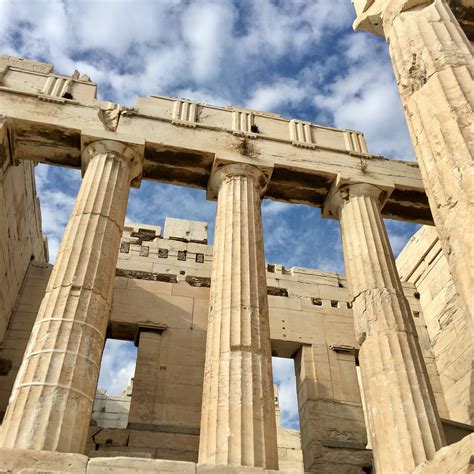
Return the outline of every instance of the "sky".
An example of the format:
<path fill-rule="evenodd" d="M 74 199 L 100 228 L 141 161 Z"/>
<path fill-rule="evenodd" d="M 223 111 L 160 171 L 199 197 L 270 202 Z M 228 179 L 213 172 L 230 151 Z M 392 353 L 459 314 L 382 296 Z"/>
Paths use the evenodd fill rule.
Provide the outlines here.
<path fill-rule="evenodd" d="M 396 159 L 415 160 L 385 42 L 365 32 L 353 32 L 351 26 L 355 16 L 350 0 L 118 0 L 95 1 L 73 0 L 0 0 L 0 53 L 54 63 L 56 73 L 71 75 L 75 69 L 90 76 L 98 85 L 98 98 L 132 106 L 136 97 L 154 94 L 181 97 L 216 105 L 234 105 L 310 121 L 317 124 L 358 130 L 364 132 L 370 152 Z M 271 263 L 344 272 L 338 222 L 320 218 L 319 209 L 264 200 L 262 206 L 266 260 Z M 212 239 L 216 203 L 206 201 L 204 191 L 143 181 L 141 188 L 131 190 L 127 215 L 127 221 L 161 225 L 167 216 L 209 222 Z M 81 180 L 79 171 L 40 165 L 36 167 L 37 188 L 41 203 L 44 230 L 49 240 L 50 258 L 53 262 Z M 134 371 L 135 348 L 125 341 L 108 341 L 104 354 L 99 385 L 112 394 L 121 393 Z M 297 427 L 296 398 L 292 361 L 274 360 L 274 378 L 280 389 L 282 421 L 285 426 Z M 398 254 L 417 227 L 406 223 L 386 221 L 394 253 Z"/>

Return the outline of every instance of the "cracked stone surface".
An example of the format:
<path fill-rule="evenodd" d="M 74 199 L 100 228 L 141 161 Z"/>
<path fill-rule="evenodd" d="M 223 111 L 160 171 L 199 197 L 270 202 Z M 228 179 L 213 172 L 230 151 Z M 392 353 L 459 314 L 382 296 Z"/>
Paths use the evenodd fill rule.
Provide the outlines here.
<path fill-rule="evenodd" d="M 270 337 L 261 213 L 262 174 L 257 168 L 247 165 L 227 165 L 220 169 L 211 180 L 211 185 L 218 194 L 213 263 L 203 393 L 199 462 L 203 464 L 223 464 L 262 467 L 269 469 L 278 469 L 277 439 L 271 365 Z"/>
<path fill-rule="evenodd" d="M 442 247 L 447 259 L 469 325 L 473 330 L 474 305 L 472 260 L 474 262 L 474 170 L 473 166 L 474 132 L 473 112 L 474 92 L 472 77 L 474 70 L 472 47 L 447 4 L 441 0 L 397 0 L 393 1 L 379 0 L 368 6 L 370 2 L 360 1 L 356 2 L 358 17 L 354 26 L 386 36 L 394 71 L 415 151 Z"/>
<path fill-rule="evenodd" d="M 364 400 L 377 472 L 410 472 L 419 464 L 432 458 L 445 442 L 430 383 L 421 352 L 407 299 L 404 295 L 380 211 L 380 197 L 383 191 L 373 185 L 358 184 L 344 187 L 335 193 L 331 200 L 332 204 L 339 216 L 345 265 L 350 293 L 353 299 L 353 309 L 356 337 L 361 345 L 359 355 Z"/>
<path fill-rule="evenodd" d="M 92 144 L 84 151 L 87 167 L 72 213 L 59 249 L 57 259 L 32 331 L 3 422 L 0 445 L 7 448 L 46 450 L 77 453 L 83 452 L 86 442 L 112 296 L 115 270 L 132 175 L 131 161 L 138 158 L 119 143 L 106 141 Z"/>

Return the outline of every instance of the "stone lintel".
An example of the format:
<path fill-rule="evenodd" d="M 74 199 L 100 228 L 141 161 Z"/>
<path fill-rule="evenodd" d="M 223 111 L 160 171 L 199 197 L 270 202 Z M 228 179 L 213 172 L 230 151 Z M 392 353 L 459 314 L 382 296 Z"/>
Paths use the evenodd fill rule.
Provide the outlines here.
<path fill-rule="evenodd" d="M 141 332 L 154 332 L 161 335 L 168 327 L 169 326 L 145 322 L 139 322 L 137 326 L 135 335 L 134 340 L 134 344 L 137 348 L 139 346 L 140 336 Z"/>
<path fill-rule="evenodd" d="M 216 200 L 217 196 L 222 172 L 224 167 L 228 167 L 227 169 L 229 173 L 236 174 L 242 170 L 242 175 L 249 173 L 255 173 L 260 182 L 262 196 L 264 194 L 270 181 L 273 170 L 273 166 L 269 165 L 261 160 L 251 158 L 244 156 L 241 157 L 238 157 L 234 160 L 215 158 L 208 184 L 207 192 L 206 196 L 208 200 Z"/>
<path fill-rule="evenodd" d="M 366 179 L 359 181 L 349 177 L 346 177 L 340 173 L 332 184 L 325 201 L 321 213 L 322 217 L 333 219 L 338 219 L 336 207 L 338 207 L 337 201 L 344 198 L 336 195 L 344 188 L 356 185 L 366 185 L 369 193 L 371 187 L 377 193 L 380 204 L 381 211 L 395 188 L 395 186 L 389 182 L 382 183 L 369 177 Z"/>

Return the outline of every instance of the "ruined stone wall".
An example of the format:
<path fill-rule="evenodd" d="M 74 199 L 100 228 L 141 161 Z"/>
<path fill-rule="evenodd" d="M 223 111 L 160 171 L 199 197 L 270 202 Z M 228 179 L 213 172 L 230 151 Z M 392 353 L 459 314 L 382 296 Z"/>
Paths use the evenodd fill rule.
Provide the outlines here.
<path fill-rule="evenodd" d="M 18 372 L 39 307 L 44 294 L 52 266 L 41 262 L 32 261 L 28 266 L 27 273 L 15 304 L 12 316 L 8 325 L 3 343 L 0 346 L 0 358 L 4 361 L 7 366 L 5 371 L 0 374 L 0 418 L 3 418 L 16 376 Z"/>
<path fill-rule="evenodd" d="M 426 346 L 431 350 L 431 362 L 434 363 L 439 374 L 439 385 L 437 401 L 441 416 L 461 423 L 474 424 L 474 408 L 473 343 L 468 329 L 467 318 L 460 307 L 452 278 L 449 271 L 446 259 L 442 251 L 435 228 L 426 226 L 415 234 L 397 259 L 397 264 L 401 279 L 413 283 L 419 295 L 426 330 L 423 331 Z"/>
<path fill-rule="evenodd" d="M 8 153 L 6 137 L 2 145 L 2 130 L 0 126 L 0 267 L 6 271 L 0 275 L 0 342 L 4 339 L 5 333 L 23 281 L 31 260 L 45 261 L 47 257 L 41 229 L 41 218 L 39 204 L 34 182 L 34 166 L 32 162 L 22 162 L 17 166 L 12 166 Z"/>
<path fill-rule="evenodd" d="M 137 366 L 127 428 L 117 429 L 92 426 L 86 453 L 91 457 L 123 455 L 196 461 L 199 438 L 201 403 L 212 250 L 207 244 L 207 224 L 168 219 L 162 232 L 160 227 L 128 224 L 125 228 L 118 263 L 108 337 L 135 341 L 138 346 Z M 297 375 L 298 401 L 306 470 L 328 470 L 367 467 L 370 463 L 371 453 L 364 448 L 367 439 L 356 371 L 357 346 L 354 336 L 352 315 L 345 279 L 338 274 L 302 268 L 286 269 L 282 266 L 267 264 L 267 272 L 272 350 L 274 356 L 294 358 Z M 13 327 L 22 327 L 21 339 L 13 332 L 6 340 L 5 353 L 12 360 L 13 368 L 8 377 L 4 379 L 0 410 L 4 410 L 52 266 L 36 264 L 31 267 L 20 299 L 12 320 Z M 414 284 L 406 281 L 404 288 L 414 314 L 422 347 L 439 406 L 444 403 L 432 350 L 426 330 L 423 313 Z"/>

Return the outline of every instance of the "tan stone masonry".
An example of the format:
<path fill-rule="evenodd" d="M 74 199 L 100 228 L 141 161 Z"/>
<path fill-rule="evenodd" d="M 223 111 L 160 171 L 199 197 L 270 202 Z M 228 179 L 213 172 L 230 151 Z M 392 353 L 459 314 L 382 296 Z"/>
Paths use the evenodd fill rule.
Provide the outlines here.
<path fill-rule="evenodd" d="M 0 470 L 26 469 L 87 472 L 270 472 L 280 467 L 271 368 L 271 355 L 294 359 L 304 467 L 305 471 L 336 474 L 367 472 L 372 468 L 358 378 L 360 371 L 366 419 L 377 472 L 432 472 L 436 469 L 468 469 L 472 413 L 472 239 L 472 52 L 465 36 L 444 0 L 356 0 L 357 26 L 386 36 L 419 163 L 389 160 L 369 153 L 362 134 L 236 107 L 216 107 L 187 100 L 157 96 L 138 98 L 134 108 L 96 100 L 96 85 L 76 72 L 70 77 L 55 74 L 51 65 L 0 55 L 0 200 L 2 221 L 0 247 L 0 412 L 6 409 L 0 433 Z M 261 211 L 263 198 L 322 208 L 322 216 L 339 220 L 347 276 L 265 263 Z M 144 179 L 205 189 L 217 205 L 214 249 L 207 242 L 207 224 L 171 219 L 164 226 L 124 225 L 129 189 Z M 83 169 L 83 181 L 53 269 L 43 263 L 44 253 L 31 161 Z M 129 418 L 116 428 L 89 425 L 105 338 L 134 341 L 139 350 Z M 401 283 L 382 218 L 435 225 L 440 241 L 410 242 L 400 259 Z"/>
<path fill-rule="evenodd" d="M 58 253 L 57 261 L 52 272 L 15 384 L 8 408 L 3 422 L 0 440 L 3 447 L 82 453 L 85 447 L 92 408 L 112 297 L 115 266 L 124 222 L 130 182 L 140 171 L 140 157 L 135 150 L 115 142 L 99 141 L 86 146 L 83 154 L 85 175 Z"/>

